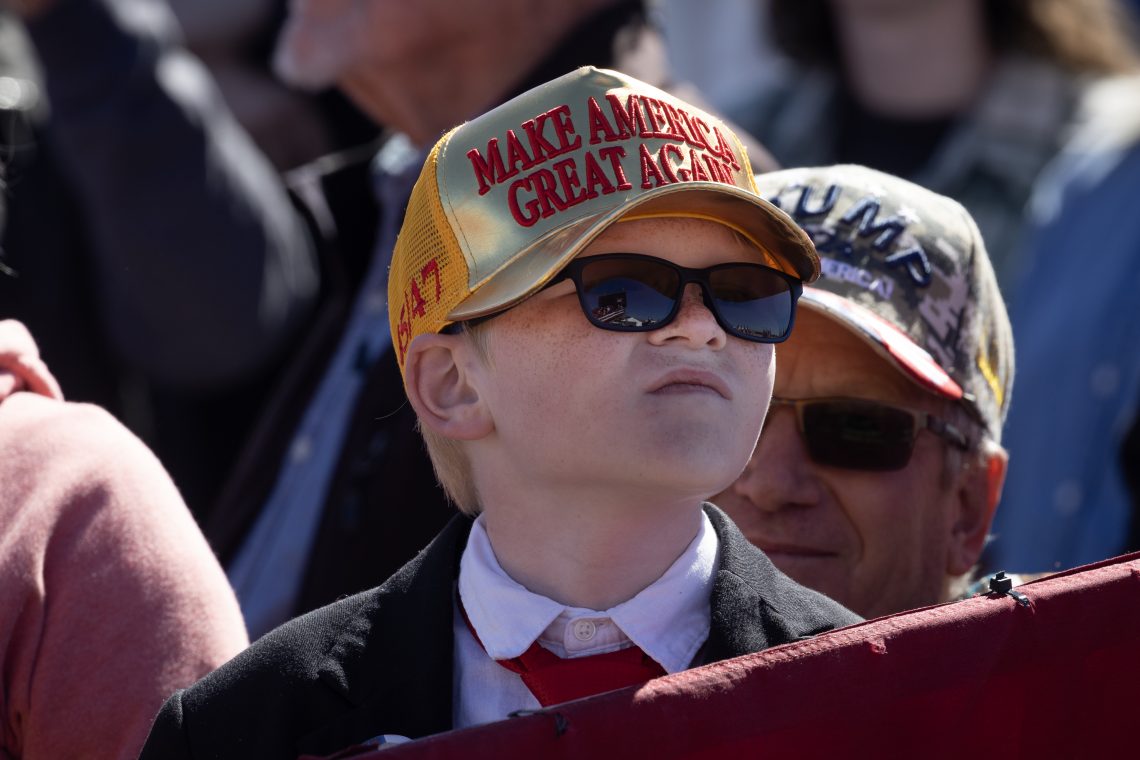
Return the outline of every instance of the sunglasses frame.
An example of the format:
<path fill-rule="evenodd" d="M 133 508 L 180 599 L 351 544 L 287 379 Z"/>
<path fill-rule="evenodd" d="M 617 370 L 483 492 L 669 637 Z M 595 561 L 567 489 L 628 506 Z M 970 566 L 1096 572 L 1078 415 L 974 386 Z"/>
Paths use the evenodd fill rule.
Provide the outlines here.
<path fill-rule="evenodd" d="M 601 329 L 617 332 L 648 332 L 663 328 L 672 322 L 680 311 L 685 288 L 690 282 L 700 285 L 704 304 L 716 320 L 719 326 L 729 334 L 746 341 L 760 343 L 779 343 L 786 340 L 794 327 L 797 303 L 803 292 L 803 285 L 800 279 L 774 268 L 751 262 L 730 262 L 703 268 L 688 268 L 667 260 L 645 254 L 615 252 L 574 259 L 555 276 L 545 287 L 549 287 L 568 279 L 574 283 L 580 306 L 584 314 L 591 324 Z M 591 264 L 610 260 L 635 260 L 646 261 L 665 266 L 679 275 L 678 291 L 672 296 L 673 305 L 668 315 L 659 321 L 647 326 L 622 326 L 596 319 L 591 313 L 583 292 L 582 271 Z M 760 337 L 739 332 L 723 318 L 716 303 L 709 277 L 715 271 L 739 267 L 754 269 L 776 276 L 787 284 L 791 301 L 788 326 L 782 335 L 775 337 Z"/>
<path fill-rule="evenodd" d="M 913 455 L 919 431 L 927 430 L 962 451 L 969 451 L 971 447 L 967 436 L 956 426 L 931 413 L 876 400 L 851 397 L 818 397 L 795 399 L 773 396 L 770 405 L 769 414 L 773 407 L 790 407 L 794 409 L 797 423 L 797 428 L 812 459 L 816 464 L 844 469 L 872 472 L 885 472 L 901 470 L 908 466 Z M 810 406 L 835 403 L 883 408 L 909 415 L 912 425 L 906 457 L 902 464 L 896 467 L 869 467 L 849 466 L 817 461 L 808 439 L 804 417 L 804 409 Z"/>

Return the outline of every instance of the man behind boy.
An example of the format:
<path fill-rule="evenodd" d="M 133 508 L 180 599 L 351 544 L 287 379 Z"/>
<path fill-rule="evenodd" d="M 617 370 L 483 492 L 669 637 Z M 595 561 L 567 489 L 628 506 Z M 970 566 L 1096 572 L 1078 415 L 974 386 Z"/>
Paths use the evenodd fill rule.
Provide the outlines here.
<path fill-rule="evenodd" d="M 384 735 L 418 737 L 647 681 L 650 677 L 796 640 L 859 620 L 850 611 L 784 577 L 705 498 L 730 484 L 748 460 L 765 413 L 773 372 L 773 344 L 788 337 L 802 281 L 817 277 L 818 260 L 804 232 L 756 194 L 748 160 L 738 140 L 720 121 L 665 93 L 616 72 L 584 68 L 528 92 L 444 136 L 430 154 L 412 194 L 389 273 L 389 308 L 393 345 L 440 480 L 463 512 L 419 556 L 382 586 L 288 622 L 200 683 L 171 697 L 157 721 L 143 757 L 281 757 L 327 753 Z"/>
<path fill-rule="evenodd" d="M 761 193 L 794 217 L 812 237 L 821 257 L 822 278 L 805 292 L 793 337 L 780 347 L 773 403 L 753 462 L 732 487 L 714 499 L 783 572 L 869 618 L 955 599 L 981 552 L 999 499 L 1008 459 L 1000 438 L 1013 380 L 1013 347 L 1010 324 L 983 241 L 970 215 L 955 201 L 898 178 L 856 165 L 770 172 L 758 181 Z"/>

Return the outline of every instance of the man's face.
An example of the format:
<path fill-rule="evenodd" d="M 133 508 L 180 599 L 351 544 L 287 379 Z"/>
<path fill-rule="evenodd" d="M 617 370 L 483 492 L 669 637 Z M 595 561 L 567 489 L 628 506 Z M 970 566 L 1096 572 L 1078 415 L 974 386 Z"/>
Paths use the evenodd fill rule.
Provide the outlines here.
<path fill-rule="evenodd" d="M 579 493 L 586 482 L 607 495 L 627 493 L 631 501 L 655 498 L 701 500 L 727 486 L 741 472 L 755 443 L 772 390 L 774 347 L 728 336 L 703 304 L 697 285 L 688 284 L 680 312 L 671 323 L 653 332 L 621 333 L 600 329 L 586 321 L 571 281 L 564 281 L 542 291 L 488 323 L 486 376 L 480 387 L 493 415 L 497 447 L 514 478 L 529 479 L 539 492 L 562 488 Z M 694 269 L 729 262 L 759 262 L 760 254 L 725 227 L 709 221 L 671 218 L 622 222 L 611 226 L 580 255 L 584 257 L 619 252 L 653 255 Z"/>
<path fill-rule="evenodd" d="M 919 433 L 909 465 L 898 471 L 870 472 L 819 465 L 811 461 L 791 407 L 772 408 L 754 455 L 741 478 L 712 501 L 726 510 L 753 544 L 764 550 L 777 567 L 801 583 L 822 592 L 868 618 L 942 601 L 948 572 L 961 573 L 969 568 L 952 568 L 952 544 L 959 499 L 958 490 L 944 481 L 944 443 L 929 432 Z M 830 319 L 802 307 L 790 339 L 779 348 L 774 395 L 784 398 L 849 397 L 881 401 L 941 416 L 944 410 L 939 400 L 915 386 L 855 335 Z"/>

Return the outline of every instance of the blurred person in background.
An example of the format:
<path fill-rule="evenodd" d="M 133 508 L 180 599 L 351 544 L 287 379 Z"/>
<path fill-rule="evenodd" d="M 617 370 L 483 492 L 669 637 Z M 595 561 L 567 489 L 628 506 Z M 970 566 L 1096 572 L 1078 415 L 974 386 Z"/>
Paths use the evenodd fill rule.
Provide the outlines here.
<path fill-rule="evenodd" d="M 1078 100 L 1089 80 L 1134 69 L 1137 61 L 1123 7 L 1110 0 L 771 0 L 769 29 L 777 45 L 797 66 L 778 85 L 756 93 L 752 102 L 731 114 L 787 167 L 852 161 L 886 171 L 958 200 L 972 213 L 983 233 L 1004 292 L 1019 268 L 1015 259 L 1026 203 L 1037 175 L 1062 146 Z"/>
<path fill-rule="evenodd" d="M 89 757 L 133 759 L 138 755 L 155 713 L 170 693 L 193 682 L 244 649 L 248 642 L 236 600 L 217 562 L 167 474 L 145 446 L 103 410 L 88 404 L 66 403 L 25 327 L 12 320 L 0 320 L 0 567 L 0 757 L 17 760 Z"/>
<path fill-rule="evenodd" d="M 792 216 L 810 235 L 820 255 L 822 277 L 804 290 L 796 323 L 789 339 L 778 347 L 774 395 L 751 463 L 731 487 L 713 498 L 782 572 L 868 618 L 953 600 L 964 593 L 982 550 L 999 500 L 1008 457 L 1001 445 L 1002 423 L 1009 405 L 1015 362 L 1009 321 L 979 229 L 960 204 L 903 180 L 858 165 L 782 170 L 756 178 L 760 193 Z"/>
<path fill-rule="evenodd" d="M 1056 161 L 1044 172 L 1034 199 L 1024 255 L 1026 270 L 1015 288 L 1010 310 L 1019 352 L 1019 388 L 1006 425 L 1006 441 L 1013 455 L 1003 505 L 994 524 L 995 539 L 987 552 L 987 566 L 1032 571 L 1062 570 L 1140 549 L 1140 435 L 1137 424 L 1140 401 L 1140 311 L 1136 300 L 1140 287 L 1140 218 L 1136 200 L 1140 192 L 1140 75 L 1104 81 L 1089 91 L 1076 134 Z"/>
<path fill-rule="evenodd" d="M 686 0 L 652 0 L 652 17 L 660 26 L 671 68 L 677 78 L 688 82 L 715 108 L 732 111 L 751 98 L 756 89 L 774 85 L 786 75 L 787 61 L 773 46 L 768 28 L 768 0 L 705 0 L 697 4 Z"/>
<path fill-rule="evenodd" d="M 287 2 L 283 0 L 168 0 L 181 28 L 186 48 L 205 65 L 234 116 L 269 160 L 280 170 L 292 169 L 337 149 L 358 145 L 379 135 L 379 128 L 333 89 L 313 94 L 301 92 L 285 84 L 272 72 L 271 61 L 275 41 L 287 13 Z"/>
<path fill-rule="evenodd" d="M 0 0 L 0 107 L 6 117 L 10 219 L 0 245 L 0 317 L 20 318 L 37 337 L 44 355 L 73 398 L 103 405 L 153 446 L 197 515 L 216 498 L 273 376 L 315 303 L 319 275 L 311 239 L 292 207 L 278 175 L 236 123 L 202 66 L 182 48 L 168 6 L 151 0 Z"/>
<path fill-rule="evenodd" d="M 292 4 L 275 54 L 276 68 L 290 84 L 317 89 L 335 85 L 372 119 L 388 128 L 379 150 L 372 144 L 323 158 L 290 174 L 290 181 L 322 250 L 325 298 L 283 383 L 274 395 L 205 531 L 236 589 L 251 632 L 255 637 L 298 614 L 380 583 L 415 555 L 454 514 L 421 444 L 390 341 L 387 314 L 387 266 L 410 192 L 427 152 L 442 131 L 536 85 L 584 65 L 614 67 L 662 88 L 670 85 L 663 47 L 640 1 L 606 0 L 572 3 L 513 0 L 405 3 L 394 0 L 311 0 Z M 750 143 L 752 163 L 767 166 L 766 153 Z"/>

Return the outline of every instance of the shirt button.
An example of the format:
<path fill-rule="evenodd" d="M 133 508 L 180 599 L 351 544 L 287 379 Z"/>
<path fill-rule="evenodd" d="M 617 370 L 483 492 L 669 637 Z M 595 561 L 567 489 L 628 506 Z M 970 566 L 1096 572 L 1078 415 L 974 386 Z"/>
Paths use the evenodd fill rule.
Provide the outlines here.
<path fill-rule="evenodd" d="M 596 626 L 591 620 L 578 620 L 573 623 L 572 628 L 573 635 L 578 641 L 585 642 L 592 640 L 596 632 Z"/>

